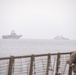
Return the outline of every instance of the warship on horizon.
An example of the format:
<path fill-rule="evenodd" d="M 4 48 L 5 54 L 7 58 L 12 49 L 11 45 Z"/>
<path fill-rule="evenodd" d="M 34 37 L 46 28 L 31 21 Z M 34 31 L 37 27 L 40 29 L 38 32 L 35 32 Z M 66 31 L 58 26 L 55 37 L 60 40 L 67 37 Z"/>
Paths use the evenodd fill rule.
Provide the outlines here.
<path fill-rule="evenodd" d="M 10 35 L 2 35 L 2 38 L 5 39 L 18 39 L 23 36 L 21 35 L 16 35 L 15 31 L 13 30 L 12 30 Z"/>
<path fill-rule="evenodd" d="M 53 39 L 58 40 L 69 40 L 69 39 L 62 36 L 63 35 L 59 36 L 58 35 Z"/>

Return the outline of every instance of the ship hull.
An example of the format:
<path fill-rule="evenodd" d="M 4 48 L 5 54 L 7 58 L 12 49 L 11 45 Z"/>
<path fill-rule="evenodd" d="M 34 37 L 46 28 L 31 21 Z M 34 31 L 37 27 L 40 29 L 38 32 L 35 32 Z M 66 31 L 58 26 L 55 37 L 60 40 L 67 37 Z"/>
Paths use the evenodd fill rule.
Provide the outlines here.
<path fill-rule="evenodd" d="M 2 38 L 5 39 L 18 39 L 23 35 L 18 35 L 14 36 L 10 35 L 3 35 Z"/>

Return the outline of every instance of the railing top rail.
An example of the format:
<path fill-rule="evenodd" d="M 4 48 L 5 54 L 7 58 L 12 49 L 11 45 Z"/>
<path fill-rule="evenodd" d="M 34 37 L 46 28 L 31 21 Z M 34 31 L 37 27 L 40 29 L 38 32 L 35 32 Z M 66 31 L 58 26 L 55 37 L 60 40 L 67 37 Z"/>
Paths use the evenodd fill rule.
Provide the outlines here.
<path fill-rule="evenodd" d="M 57 55 L 59 53 L 60 54 L 71 54 L 71 52 L 66 52 L 62 53 L 58 52 L 58 53 L 54 53 L 42 54 L 34 54 L 30 55 L 18 56 L 14 56 L 14 59 L 19 58 L 27 58 L 32 56 L 36 57 L 43 56 L 48 56 L 48 54 L 53 55 Z M 9 59 L 12 57 L 10 56 L 8 57 L 1 57 L 0 60 Z"/>
<path fill-rule="evenodd" d="M 48 54 L 53 55 L 57 55 L 59 53 L 60 54 L 71 54 L 71 52 L 66 52 L 62 53 L 58 52 L 58 53 L 53 53 L 41 54 L 34 54 L 30 55 L 18 56 L 14 56 L 15 60 L 17 58 L 26 58 L 34 56 L 35 57 L 44 56 L 48 56 Z M 0 60 L 9 59 L 12 57 L 10 56 L 8 57 L 1 57 Z"/>

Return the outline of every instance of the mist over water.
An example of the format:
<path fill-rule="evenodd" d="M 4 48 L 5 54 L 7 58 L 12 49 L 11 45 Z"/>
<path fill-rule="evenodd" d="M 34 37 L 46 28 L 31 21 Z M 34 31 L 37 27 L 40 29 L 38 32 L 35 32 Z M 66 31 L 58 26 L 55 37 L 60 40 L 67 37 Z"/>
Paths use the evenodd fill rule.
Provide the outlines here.
<path fill-rule="evenodd" d="M 43 39 L 22 39 L 14 40 L 16 39 L 10 40 L 11 39 L 7 40 L 6 39 L 4 40 L 5 39 L 0 39 L 0 57 L 2 57 L 14 55 L 15 56 L 19 55 L 23 55 L 38 54 L 50 53 L 63 52 L 68 52 L 72 51 L 76 49 L 76 40 L 57 40 Z"/>

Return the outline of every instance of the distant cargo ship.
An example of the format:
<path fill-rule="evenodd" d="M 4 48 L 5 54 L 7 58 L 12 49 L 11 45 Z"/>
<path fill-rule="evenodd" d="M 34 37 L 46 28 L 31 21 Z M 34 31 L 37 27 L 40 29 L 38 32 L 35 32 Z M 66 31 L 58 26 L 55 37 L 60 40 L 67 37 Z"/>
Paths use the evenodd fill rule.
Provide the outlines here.
<path fill-rule="evenodd" d="M 10 35 L 3 35 L 2 38 L 5 39 L 20 39 L 18 38 L 22 37 L 22 35 L 18 35 L 15 33 L 16 32 L 12 30 Z"/>
<path fill-rule="evenodd" d="M 62 36 L 57 36 L 53 39 L 58 40 L 69 40 L 69 39 L 64 37 L 61 35 Z"/>

